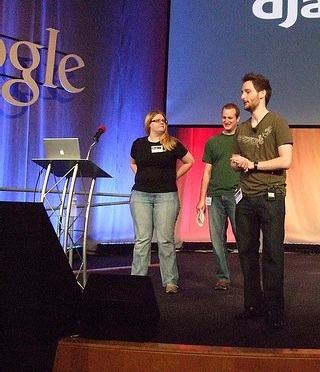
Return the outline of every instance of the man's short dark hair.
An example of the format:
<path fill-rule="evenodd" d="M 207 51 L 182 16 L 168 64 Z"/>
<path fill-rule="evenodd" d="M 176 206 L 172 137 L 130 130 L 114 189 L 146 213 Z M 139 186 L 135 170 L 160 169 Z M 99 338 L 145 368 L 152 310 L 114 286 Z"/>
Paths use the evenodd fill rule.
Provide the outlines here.
<path fill-rule="evenodd" d="M 225 109 L 234 109 L 235 111 L 236 118 L 238 118 L 240 115 L 240 110 L 238 106 L 236 104 L 232 103 L 229 103 L 225 104 L 222 108 L 222 112 Z"/>
<path fill-rule="evenodd" d="M 263 90 L 266 90 L 266 98 L 265 96 L 266 103 L 266 107 L 271 97 L 272 91 L 272 89 L 269 81 L 267 78 L 260 74 L 250 73 L 246 73 L 242 79 L 242 82 L 252 81 L 253 84 L 255 89 L 259 92 Z"/>

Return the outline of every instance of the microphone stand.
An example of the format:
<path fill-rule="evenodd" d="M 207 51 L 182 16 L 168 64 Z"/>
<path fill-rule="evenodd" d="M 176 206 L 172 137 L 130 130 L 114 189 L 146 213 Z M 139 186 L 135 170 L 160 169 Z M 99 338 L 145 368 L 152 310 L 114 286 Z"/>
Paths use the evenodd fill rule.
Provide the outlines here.
<path fill-rule="evenodd" d="M 96 145 L 98 141 L 95 140 L 92 144 L 91 144 L 86 157 L 86 160 L 89 160 L 89 158 L 92 148 Z"/>

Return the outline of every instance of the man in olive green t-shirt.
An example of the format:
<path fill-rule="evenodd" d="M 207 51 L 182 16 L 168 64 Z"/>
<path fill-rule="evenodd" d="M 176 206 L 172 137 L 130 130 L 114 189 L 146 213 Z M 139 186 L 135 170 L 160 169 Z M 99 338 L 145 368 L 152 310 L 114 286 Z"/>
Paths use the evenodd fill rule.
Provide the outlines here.
<path fill-rule="evenodd" d="M 284 234 L 286 179 L 286 169 L 290 168 L 292 160 L 292 137 L 287 121 L 266 108 L 271 96 L 271 87 L 268 79 L 259 74 L 248 73 L 242 79 L 242 98 L 245 110 L 251 113 L 251 117 L 238 126 L 233 142 L 231 164 L 235 171 L 240 171 L 240 187 L 236 195 L 236 216 L 237 244 L 244 281 L 244 311 L 236 315 L 236 319 L 251 319 L 266 315 L 267 325 L 273 329 L 283 328 L 284 323 Z M 260 241 L 260 230 L 263 236 L 262 259 L 262 282 L 260 276 L 259 251 Z"/>

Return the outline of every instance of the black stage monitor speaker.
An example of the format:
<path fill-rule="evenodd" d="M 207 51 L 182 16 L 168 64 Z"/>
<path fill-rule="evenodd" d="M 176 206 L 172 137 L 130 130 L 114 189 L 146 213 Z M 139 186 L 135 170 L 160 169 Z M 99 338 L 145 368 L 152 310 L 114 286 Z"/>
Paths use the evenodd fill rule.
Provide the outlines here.
<path fill-rule="evenodd" d="M 47 363 L 53 355 L 46 355 L 47 351 L 52 347 L 54 357 L 54 346 L 58 339 L 78 332 L 78 324 L 81 301 L 81 290 L 75 278 L 45 209 L 42 203 L 14 202 L 0 202 L 0 291 L 1 305 L 0 328 L 1 345 L 4 351 L 3 356 L 12 369 L 21 362 L 26 369 L 38 370 L 36 364 Z M 44 365 L 40 365 L 42 370 L 46 369 Z"/>
<path fill-rule="evenodd" d="M 102 274 L 94 273 L 89 276 L 88 280 L 83 292 L 83 303 L 80 321 L 80 336 L 87 338 L 111 340 L 135 341 L 137 342 L 150 341 L 157 333 L 160 314 L 150 276 L 136 276 L 116 274 Z"/>

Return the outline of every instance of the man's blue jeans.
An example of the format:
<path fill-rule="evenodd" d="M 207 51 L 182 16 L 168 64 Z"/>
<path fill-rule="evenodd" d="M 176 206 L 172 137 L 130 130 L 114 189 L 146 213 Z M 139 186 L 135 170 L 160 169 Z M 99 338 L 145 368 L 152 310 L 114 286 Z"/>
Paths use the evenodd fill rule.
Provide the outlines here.
<path fill-rule="evenodd" d="M 275 201 L 268 201 L 266 195 L 254 197 L 244 196 L 241 201 L 237 204 L 236 211 L 237 241 L 240 262 L 244 278 L 244 308 L 265 306 L 267 310 L 272 310 L 283 311 L 284 307 L 284 294 L 283 290 L 284 278 L 284 244 L 285 196 L 277 193 Z M 262 260 L 262 285 L 264 300 L 262 296 L 260 273 L 259 255 L 260 237 L 260 228 L 262 231 L 263 237 Z"/>
<path fill-rule="evenodd" d="M 213 196 L 211 200 L 211 205 L 208 206 L 209 226 L 211 242 L 212 242 L 216 268 L 216 276 L 218 280 L 226 281 L 228 284 L 230 281 L 230 275 L 227 263 L 227 244 L 226 239 L 227 219 L 229 217 L 234 235 L 236 235 L 235 214 L 236 205 L 234 195 L 218 196 Z"/>
<path fill-rule="evenodd" d="M 174 233 L 175 225 L 180 209 L 180 204 L 177 192 L 159 193 L 149 193 L 133 190 L 130 199 L 130 207 L 134 225 L 135 241 L 131 274 L 144 276 L 148 274 L 148 268 L 150 261 L 153 232 L 155 231 L 158 244 L 158 251 L 162 284 L 164 287 L 168 284 L 177 284 L 179 279 L 174 238 Z"/>

